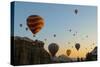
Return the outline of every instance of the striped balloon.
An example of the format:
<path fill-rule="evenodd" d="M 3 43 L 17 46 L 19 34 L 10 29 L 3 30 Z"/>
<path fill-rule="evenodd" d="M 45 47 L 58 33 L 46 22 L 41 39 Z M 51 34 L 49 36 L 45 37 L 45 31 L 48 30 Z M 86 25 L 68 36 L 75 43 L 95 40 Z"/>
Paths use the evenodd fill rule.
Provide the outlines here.
<path fill-rule="evenodd" d="M 27 25 L 33 34 L 35 34 L 39 32 L 43 27 L 44 26 L 44 22 L 43 18 L 37 15 L 30 15 L 27 19 Z"/>

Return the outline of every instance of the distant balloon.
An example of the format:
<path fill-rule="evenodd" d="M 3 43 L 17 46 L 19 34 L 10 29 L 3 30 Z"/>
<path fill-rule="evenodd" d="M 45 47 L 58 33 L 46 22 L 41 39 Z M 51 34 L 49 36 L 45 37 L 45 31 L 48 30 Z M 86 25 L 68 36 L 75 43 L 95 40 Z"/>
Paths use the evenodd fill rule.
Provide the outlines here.
<path fill-rule="evenodd" d="M 53 57 L 54 55 L 55 57 L 55 55 L 57 52 L 59 48 L 59 46 L 55 43 L 51 43 L 48 47 L 49 51 Z"/>
<path fill-rule="evenodd" d="M 43 39 L 46 41 L 47 41 L 47 39 Z"/>
<path fill-rule="evenodd" d="M 22 24 L 20 24 L 20 27 L 22 27 Z"/>
<path fill-rule="evenodd" d="M 37 36 L 33 34 L 33 37 L 35 37 Z"/>
<path fill-rule="evenodd" d="M 88 35 L 86 35 L 86 38 L 88 38 Z"/>
<path fill-rule="evenodd" d="M 43 28 L 44 24 L 44 19 L 38 15 L 30 15 L 27 19 L 27 25 L 33 34 L 34 35 L 37 33 Z"/>
<path fill-rule="evenodd" d="M 95 43 L 92 44 L 95 45 Z"/>
<path fill-rule="evenodd" d="M 27 32 L 28 29 L 29 28 L 25 28 Z"/>
<path fill-rule="evenodd" d="M 73 46 L 72 47 L 73 49 Z"/>
<path fill-rule="evenodd" d="M 77 34 L 79 32 L 74 32 Z"/>
<path fill-rule="evenodd" d="M 70 44 L 70 42 L 67 43 Z"/>
<path fill-rule="evenodd" d="M 75 36 L 75 34 L 72 35 Z"/>
<path fill-rule="evenodd" d="M 75 14 L 79 13 L 78 12 L 78 9 L 75 9 Z"/>
<path fill-rule="evenodd" d="M 68 48 L 66 52 L 68 56 L 71 54 L 71 50 L 69 49 Z"/>
<path fill-rule="evenodd" d="M 55 37 L 56 37 L 56 34 L 52 35 Z"/>
<path fill-rule="evenodd" d="M 69 33 L 70 32 L 73 30 L 69 29 Z"/>
<path fill-rule="evenodd" d="M 78 51 L 80 47 L 80 45 L 81 44 L 77 43 L 76 42 L 75 47 Z"/>

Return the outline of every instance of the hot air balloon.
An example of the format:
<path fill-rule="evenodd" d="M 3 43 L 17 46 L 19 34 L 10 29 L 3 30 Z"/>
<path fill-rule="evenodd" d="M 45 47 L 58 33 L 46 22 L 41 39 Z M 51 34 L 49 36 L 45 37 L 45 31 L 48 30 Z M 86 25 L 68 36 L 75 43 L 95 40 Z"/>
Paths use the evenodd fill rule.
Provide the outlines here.
<path fill-rule="evenodd" d="M 56 37 L 56 34 L 52 35 L 55 37 Z"/>
<path fill-rule="evenodd" d="M 68 56 L 71 54 L 71 50 L 69 49 L 68 48 L 66 52 Z"/>
<path fill-rule="evenodd" d="M 92 44 L 95 45 L 95 43 Z"/>
<path fill-rule="evenodd" d="M 28 29 L 29 28 L 25 28 L 27 32 Z"/>
<path fill-rule="evenodd" d="M 75 36 L 75 33 L 72 35 Z"/>
<path fill-rule="evenodd" d="M 86 35 L 86 38 L 88 38 L 88 35 Z"/>
<path fill-rule="evenodd" d="M 44 19 L 38 15 L 30 15 L 27 19 L 27 25 L 33 34 L 34 35 L 37 33 L 43 28 L 44 24 Z"/>
<path fill-rule="evenodd" d="M 70 42 L 67 43 L 70 44 Z"/>
<path fill-rule="evenodd" d="M 59 48 L 59 46 L 55 43 L 51 43 L 48 47 L 50 53 L 53 58 L 57 52 Z"/>
<path fill-rule="evenodd" d="M 72 47 L 73 49 L 73 46 Z"/>
<path fill-rule="evenodd" d="M 44 40 L 47 41 L 46 37 Z"/>
<path fill-rule="evenodd" d="M 33 37 L 36 37 L 35 33 L 34 35 L 33 33 Z"/>
<path fill-rule="evenodd" d="M 22 27 L 22 24 L 20 24 L 20 27 Z"/>
<path fill-rule="evenodd" d="M 74 32 L 77 34 L 79 32 Z"/>
<path fill-rule="evenodd" d="M 91 49 L 93 49 L 92 46 Z"/>
<path fill-rule="evenodd" d="M 74 10 L 76 15 L 78 13 L 78 9 L 77 9 Z"/>
<path fill-rule="evenodd" d="M 78 51 L 80 47 L 80 45 L 81 44 L 77 43 L 76 42 L 75 47 Z"/>
<path fill-rule="evenodd" d="M 73 30 L 69 29 L 69 33 L 70 32 Z"/>

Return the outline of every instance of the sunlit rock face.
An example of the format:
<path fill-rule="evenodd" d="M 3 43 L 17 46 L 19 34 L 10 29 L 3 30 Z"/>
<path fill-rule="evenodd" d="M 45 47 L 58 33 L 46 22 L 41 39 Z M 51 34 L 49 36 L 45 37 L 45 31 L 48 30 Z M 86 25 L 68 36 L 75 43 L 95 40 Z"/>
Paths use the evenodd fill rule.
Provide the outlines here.
<path fill-rule="evenodd" d="M 50 61 L 50 56 L 48 52 L 44 49 L 44 43 L 41 41 L 36 40 L 34 41 L 29 38 L 25 37 L 21 37 L 17 36 L 16 37 L 12 37 L 13 42 L 14 43 L 10 45 L 13 45 L 14 49 L 13 47 L 13 54 L 12 52 L 14 60 L 13 58 L 12 60 L 13 64 L 16 65 L 20 65 L 35 64 L 43 64 L 50 63 L 51 59 Z"/>

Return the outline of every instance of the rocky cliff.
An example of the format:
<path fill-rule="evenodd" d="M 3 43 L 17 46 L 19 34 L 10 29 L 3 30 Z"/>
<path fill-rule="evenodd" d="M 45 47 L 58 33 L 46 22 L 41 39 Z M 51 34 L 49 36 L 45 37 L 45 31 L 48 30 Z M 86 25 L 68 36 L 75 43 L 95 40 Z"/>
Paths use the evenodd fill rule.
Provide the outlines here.
<path fill-rule="evenodd" d="M 34 42 L 32 39 L 25 37 L 21 37 L 17 36 L 15 37 L 11 37 L 11 49 L 12 47 L 11 52 L 11 56 L 12 54 L 11 59 L 11 64 L 16 65 L 21 65 L 36 64 L 45 64 L 50 63 L 51 59 L 50 61 L 50 56 L 48 52 L 44 49 L 44 43 L 41 41 L 35 40 Z"/>

